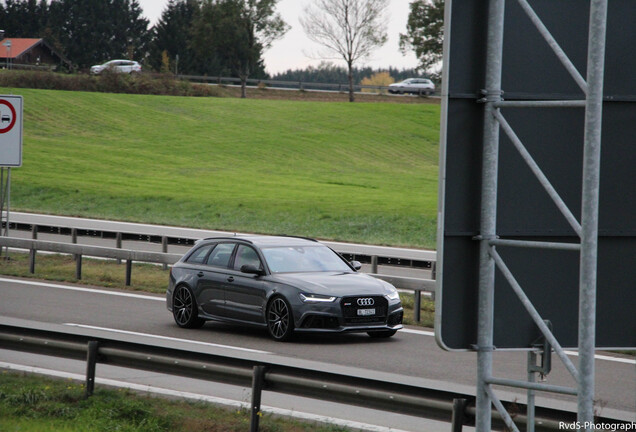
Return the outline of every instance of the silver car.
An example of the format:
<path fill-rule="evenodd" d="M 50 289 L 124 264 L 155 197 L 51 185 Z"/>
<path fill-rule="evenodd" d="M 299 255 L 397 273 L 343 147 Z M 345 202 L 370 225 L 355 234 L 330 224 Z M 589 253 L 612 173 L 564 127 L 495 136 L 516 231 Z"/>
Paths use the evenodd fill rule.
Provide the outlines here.
<path fill-rule="evenodd" d="M 366 332 L 372 337 L 386 338 L 394 335 L 402 326 L 403 310 L 397 290 L 389 283 L 358 272 L 362 265 L 356 261 L 349 262 L 328 247 L 312 239 L 281 236 L 240 236 L 225 238 L 211 238 L 200 241 L 171 268 L 169 286 L 166 295 L 167 306 L 178 326 L 186 328 L 199 328 L 208 320 L 250 325 L 265 328 L 273 339 L 279 341 L 288 340 L 294 333 L 313 332 L 337 333 L 342 332 Z"/>
<path fill-rule="evenodd" d="M 433 94 L 435 90 L 435 86 L 433 82 L 429 79 L 421 78 L 410 78 L 398 83 L 390 84 L 388 89 L 389 93 L 396 94 L 403 94 L 407 93 L 425 95 L 429 95 Z"/>
<path fill-rule="evenodd" d="M 100 74 L 105 71 L 108 71 L 116 73 L 123 73 L 130 74 L 141 73 L 142 67 L 138 62 L 129 60 L 112 60 L 100 65 L 95 65 L 90 68 L 90 73 L 96 75 Z"/>

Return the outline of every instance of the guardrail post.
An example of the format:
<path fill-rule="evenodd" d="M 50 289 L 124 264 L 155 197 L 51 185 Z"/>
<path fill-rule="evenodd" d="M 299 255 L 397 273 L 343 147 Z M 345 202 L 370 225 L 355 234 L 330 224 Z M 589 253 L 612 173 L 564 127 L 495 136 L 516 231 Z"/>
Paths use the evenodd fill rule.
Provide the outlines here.
<path fill-rule="evenodd" d="M 431 278 L 432 280 L 436 280 L 436 261 L 433 261 L 431 267 Z"/>
<path fill-rule="evenodd" d="M 452 426 L 451 428 L 452 432 L 461 432 L 466 419 L 465 412 L 468 400 L 457 398 L 453 400 L 452 419 Z"/>
<path fill-rule="evenodd" d="M 250 432 L 258 432 L 259 428 L 259 421 L 262 414 L 260 410 L 261 406 L 261 396 L 264 385 L 265 366 L 254 366 L 253 371 L 252 394 L 251 411 L 250 428 Z"/>
<path fill-rule="evenodd" d="M 131 283 L 132 261 L 133 260 L 127 259 L 126 261 L 126 266 L 125 285 L 130 287 Z"/>
<path fill-rule="evenodd" d="M 72 238 L 72 242 L 73 244 L 77 244 L 77 230 L 76 228 L 72 228 L 71 233 Z"/>
<path fill-rule="evenodd" d="M 32 225 L 32 239 L 35 240 L 37 239 L 38 235 L 38 228 L 36 224 Z"/>
<path fill-rule="evenodd" d="M 376 274 L 378 273 L 378 256 L 375 256 L 375 255 L 371 257 L 371 273 Z"/>
<path fill-rule="evenodd" d="M 82 270 L 82 255 L 80 254 L 76 254 L 75 256 L 76 266 L 76 270 L 75 275 L 76 279 L 81 280 Z"/>
<path fill-rule="evenodd" d="M 32 274 L 36 273 L 35 272 L 35 263 L 36 249 L 32 248 L 31 248 L 29 252 L 29 272 Z"/>
<path fill-rule="evenodd" d="M 122 233 L 118 232 L 116 235 L 116 248 L 121 249 L 122 247 Z M 117 264 L 121 264 L 121 259 L 117 259 Z"/>
<path fill-rule="evenodd" d="M 166 236 L 162 236 L 162 251 L 163 253 L 167 253 L 168 251 L 168 237 Z M 162 266 L 163 270 L 167 270 L 167 264 L 163 264 Z"/>
<path fill-rule="evenodd" d="M 87 358 L 86 384 L 85 393 L 85 398 L 92 396 L 94 391 L 95 375 L 96 365 L 97 361 L 98 347 L 98 341 L 88 341 Z"/>
<path fill-rule="evenodd" d="M 420 322 L 421 318 L 421 290 L 417 289 L 415 290 L 414 291 L 414 321 L 416 322 Z"/>

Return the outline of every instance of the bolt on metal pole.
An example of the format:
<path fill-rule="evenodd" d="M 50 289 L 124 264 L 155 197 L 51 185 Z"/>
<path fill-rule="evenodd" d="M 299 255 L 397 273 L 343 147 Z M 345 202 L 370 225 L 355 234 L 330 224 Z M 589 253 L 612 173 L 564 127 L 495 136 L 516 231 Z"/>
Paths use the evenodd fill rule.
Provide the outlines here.
<path fill-rule="evenodd" d="M 499 124 L 494 116 L 494 104 L 500 101 L 502 93 L 501 87 L 505 0 L 491 0 L 489 4 L 487 47 L 486 76 L 482 173 L 480 251 L 478 318 L 477 353 L 478 363 L 477 378 L 476 427 L 477 432 L 489 432 L 491 428 L 491 410 L 492 402 L 487 381 L 492 374 L 494 299 L 495 264 L 489 253 L 489 241 L 496 237 L 498 155 L 499 151 Z"/>
<path fill-rule="evenodd" d="M 582 224 L 579 290 L 579 376 L 578 419 L 589 431 L 594 418 L 594 383 L 595 373 L 594 360 L 596 317 L 596 293 L 597 275 L 599 195 L 603 93 L 604 65 L 608 0 L 591 0 L 587 69 L 588 90 L 585 117 L 582 199 Z"/>

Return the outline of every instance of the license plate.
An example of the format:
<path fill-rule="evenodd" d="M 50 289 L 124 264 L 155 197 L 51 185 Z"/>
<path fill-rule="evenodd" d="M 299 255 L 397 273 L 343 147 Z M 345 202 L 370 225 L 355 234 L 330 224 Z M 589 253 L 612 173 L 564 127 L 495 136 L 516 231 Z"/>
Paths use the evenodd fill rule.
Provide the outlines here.
<path fill-rule="evenodd" d="M 371 309 L 358 309 L 357 311 L 357 315 L 360 316 L 367 316 L 374 315 L 376 311 L 375 307 Z"/>

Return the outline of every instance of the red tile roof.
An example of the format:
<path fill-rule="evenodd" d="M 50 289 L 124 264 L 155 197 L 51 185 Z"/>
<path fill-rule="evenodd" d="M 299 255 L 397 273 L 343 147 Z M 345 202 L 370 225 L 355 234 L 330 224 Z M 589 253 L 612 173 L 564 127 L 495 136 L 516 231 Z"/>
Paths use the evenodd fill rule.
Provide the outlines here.
<path fill-rule="evenodd" d="M 36 38 L 4 38 L 0 43 L 0 58 L 16 58 L 42 41 L 42 39 Z M 12 46 L 11 47 L 9 52 L 6 46 L 2 45 L 7 41 L 11 41 Z M 6 56 L 8 52 L 9 56 Z"/>

